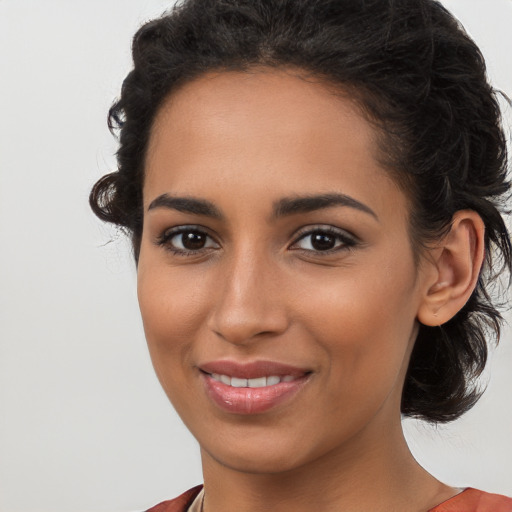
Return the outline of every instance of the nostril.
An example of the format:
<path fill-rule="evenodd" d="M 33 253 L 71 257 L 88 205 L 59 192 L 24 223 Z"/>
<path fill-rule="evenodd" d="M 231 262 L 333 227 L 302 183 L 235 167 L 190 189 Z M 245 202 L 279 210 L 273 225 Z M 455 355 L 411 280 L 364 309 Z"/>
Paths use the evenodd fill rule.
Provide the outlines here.
<path fill-rule="evenodd" d="M 226 312 L 220 307 L 214 313 L 210 319 L 209 324 L 209 328 L 220 338 L 231 343 L 238 344 L 242 344 L 253 341 L 282 334 L 287 328 L 287 323 L 286 316 L 277 309 L 272 311 L 252 310 L 245 310 L 239 309 Z"/>
<path fill-rule="evenodd" d="M 280 296 L 275 279 L 270 280 L 270 276 L 257 272 L 254 263 L 245 261 L 245 266 L 242 270 L 238 264 L 235 269 L 231 268 L 228 279 L 218 286 L 212 298 L 212 305 L 208 322 L 208 328 L 225 341 L 237 344 L 243 344 L 255 340 L 280 334 L 286 330 L 288 323 L 284 302 Z"/>

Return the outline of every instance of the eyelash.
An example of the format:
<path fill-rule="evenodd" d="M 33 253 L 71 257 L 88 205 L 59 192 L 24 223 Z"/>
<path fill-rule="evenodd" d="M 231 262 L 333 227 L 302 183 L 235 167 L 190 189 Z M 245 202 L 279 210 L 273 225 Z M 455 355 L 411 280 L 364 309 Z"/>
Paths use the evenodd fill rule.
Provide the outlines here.
<path fill-rule="evenodd" d="M 356 237 L 345 231 L 331 226 L 315 226 L 305 228 L 299 233 L 295 240 L 289 247 L 289 249 L 302 252 L 309 255 L 313 252 L 315 256 L 327 256 L 340 251 L 346 251 L 350 250 L 358 244 Z M 208 233 L 205 229 L 200 226 L 189 225 L 187 226 L 180 226 L 166 231 L 156 239 L 156 244 L 176 255 L 181 256 L 191 256 L 199 254 L 207 250 L 216 249 L 219 245 Z M 183 249 L 175 247 L 171 242 L 173 238 L 187 233 L 192 233 L 203 236 L 210 240 L 210 246 L 202 247 L 196 250 L 190 249 Z M 333 248 L 324 250 L 306 249 L 298 247 L 294 247 L 301 241 L 316 234 L 325 235 L 334 238 L 337 244 Z M 309 244 L 312 245 L 312 240 Z"/>
<path fill-rule="evenodd" d="M 161 246 L 165 249 L 176 255 L 183 256 L 191 256 L 199 254 L 205 249 L 209 250 L 213 247 L 203 247 L 197 250 L 176 248 L 171 242 L 174 237 L 188 233 L 193 233 L 204 236 L 218 246 L 218 243 L 209 235 L 205 229 L 199 226 L 191 225 L 184 225 L 186 226 L 181 226 L 167 230 L 158 237 L 156 242 L 158 246 Z"/>
<path fill-rule="evenodd" d="M 307 254 L 314 253 L 315 256 L 327 256 L 342 251 L 347 251 L 353 249 L 358 243 L 357 237 L 343 230 L 329 226 L 315 226 L 304 228 L 299 234 L 290 247 L 293 250 L 301 251 Z M 330 249 L 322 250 L 295 248 L 294 247 L 299 242 L 313 236 L 314 234 L 326 235 L 333 237 L 338 245 Z M 310 241 L 310 245 L 312 245 L 312 241 Z"/>

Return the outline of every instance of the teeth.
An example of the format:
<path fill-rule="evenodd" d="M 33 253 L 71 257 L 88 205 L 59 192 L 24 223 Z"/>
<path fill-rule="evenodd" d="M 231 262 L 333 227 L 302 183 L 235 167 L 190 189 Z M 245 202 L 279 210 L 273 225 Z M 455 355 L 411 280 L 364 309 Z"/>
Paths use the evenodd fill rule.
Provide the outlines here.
<path fill-rule="evenodd" d="M 220 375 L 220 381 L 225 384 L 227 385 L 231 385 L 231 378 L 229 376 L 225 375 Z"/>
<path fill-rule="evenodd" d="M 255 388 L 261 387 L 265 387 L 267 384 L 267 378 L 265 377 L 262 377 L 258 378 L 248 379 L 247 382 L 248 387 Z"/>
<path fill-rule="evenodd" d="M 226 385 L 239 388 L 243 387 L 256 388 L 275 385 L 281 382 L 290 382 L 296 379 L 294 376 L 288 375 L 280 377 L 276 376 L 261 377 L 249 379 L 239 378 L 215 373 L 210 376 L 215 380 L 221 382 Z"/>
<path fill-rule="evenodd" d="M 247 387 L 248 382 L 247 379 L 244 379 L 233 377 L 231 379 L 231 386 L 234 387 Z"/>

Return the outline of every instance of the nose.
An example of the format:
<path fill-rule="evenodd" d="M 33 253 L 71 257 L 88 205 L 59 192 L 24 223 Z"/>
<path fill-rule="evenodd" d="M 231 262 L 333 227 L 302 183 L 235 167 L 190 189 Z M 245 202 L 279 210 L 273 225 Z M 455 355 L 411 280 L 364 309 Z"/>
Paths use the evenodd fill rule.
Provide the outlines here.
<path fill-rule="evenodd" d="M 221 280 L 214 295 L 214 304 L 209 317 L 209 328 L 227 342 L 238 345 L 245 344 L 263 337 L 276 336 L 287 330 L 288 322 L 282 284 L 278 277 L 279 271 L 274 264 L 264 257 L 251 254 L 240 254 L 232 257 L 230 261 L 226 262 L 219 278 Z"/>

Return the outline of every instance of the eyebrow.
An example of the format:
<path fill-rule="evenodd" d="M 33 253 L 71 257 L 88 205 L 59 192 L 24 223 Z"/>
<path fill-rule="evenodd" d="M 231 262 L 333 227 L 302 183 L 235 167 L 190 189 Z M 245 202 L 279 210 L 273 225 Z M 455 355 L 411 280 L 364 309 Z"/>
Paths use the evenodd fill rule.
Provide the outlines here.
<path fill-rule="evenodd" d="M 374 211 L 366 205 L 349 196 L 344 194 L 331 193 L 325 194 L 302 196 L 283 198 L 274 203 L 272 217 L 274 219 L 297 214 L 307 213 L 336 206 L 340 206 L 353 208 L 368 214 L 378 220 L 378 217 Z M 148 211 L 158 208 L 164 208 L 173 209 L 185 213 L 200 215 L 222 220 L 224 217 L 220 210 L 212 203 L 206 200 L 192 197 L 174 197 L 164 193 L 153 200 L 148 207 Z"/>
<path fill-rule="evenodd" d="M 148 211 L 158 208 L 164 208 L 173 209 L 184 213 L 188 213 L 196 215 L 201 215 L 217 219 L 223 219 L 223 216 L 219 209 L 212 203 L 206 200 L 190 197 L 173 197 L 167 194 L 162 194 L 153 200 L 148 207 Z"/>
<path fill-rule="evenodd" d="M 273 217 L 276 218 L 297 214 L 306 213 L 335 206 L 340 206 L 353 208 L 373 216 L 378 221 L 378 217 L 374 211 L 366 205 L 347 195 L 335 193 L 284 198 L 276 202 L 273 209 Z"/>

